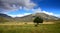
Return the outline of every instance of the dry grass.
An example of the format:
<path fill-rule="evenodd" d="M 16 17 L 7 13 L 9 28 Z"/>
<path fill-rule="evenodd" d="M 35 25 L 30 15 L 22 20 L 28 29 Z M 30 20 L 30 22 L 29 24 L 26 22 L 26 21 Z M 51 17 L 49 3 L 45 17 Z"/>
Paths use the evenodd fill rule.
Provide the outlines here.
<path fill-rule="evenodd" d="M 57 24 L 41 24 L 37 27 L 34 26 L 34 24 L 26 24 L 24 25 L 0 25 L 0 33 L 60 33 L 60 23 L 59 25 Z"/>
<path fill-rule="evenodd" d="M 30 24 L 35 24 L 32 22 L 7 22 L 5 23 L 0 23 L 0 25 L 19 25 Z M 44 22 L 41 24 L 54 24 L 54 22 Z"/>
<path fill-rule="evenodd" d="M 0 23 L 0 33 L 60 33 L 60 24 L 55 24 L 52 22 L 45 22 L 42 24 L 38 25 L 38 27 L 36 27 L 35 28 L 34 23 L 30 22 L 7 22 L 5 23 Z M 26 23 L 27 23 L 27 24 L 26 25 Z"/>

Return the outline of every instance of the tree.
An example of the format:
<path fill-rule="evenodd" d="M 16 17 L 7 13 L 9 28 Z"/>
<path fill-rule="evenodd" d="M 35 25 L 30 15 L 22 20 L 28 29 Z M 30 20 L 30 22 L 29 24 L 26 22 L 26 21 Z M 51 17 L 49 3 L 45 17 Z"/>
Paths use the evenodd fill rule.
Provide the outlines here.
<path fill-rule="evenodd" d="M 36 17 L 33 22 L 37 24 L 34 26 L 38 26 L 40 24 L 38 23 L 43 23 L 43 19 L 40 17 Z"/>

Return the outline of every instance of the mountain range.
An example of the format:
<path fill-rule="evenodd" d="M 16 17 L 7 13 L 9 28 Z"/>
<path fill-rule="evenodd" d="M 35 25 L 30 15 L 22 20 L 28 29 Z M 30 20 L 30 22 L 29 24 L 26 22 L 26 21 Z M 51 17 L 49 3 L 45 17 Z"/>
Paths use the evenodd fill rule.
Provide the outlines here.
<path fill-rule="evenodd" d="M 43 18 L 44 21 L 48 21 L 51 20 L 49 21 L 54 20 L 58 20 L 59 18 L 55 16 L 50 15 L 43 13 L 38 13 L 27 15 L 28 16 L 18 17 L 12 18 L 12 17 L 5 14 L 0 13 L 0 17 L 4 17 L 6 19 L 10 21 L 14 21 L 23 22 L 31 22 L 35 19 L 34 18 L 38 16 L 39 17 Z"/>
<path fill-rule="evenodd" d="M 39 17 L 44 18 L 42 19 L 46 21 L 51 20 L 49 21 L 54 20 L 58 20 L 59 18 L 55 16 L 50 15 L 43 13 L 34 13 L 36 14 L 31 14 L 26 16 L 20 17 L 15 17 L 15 20 L 18 21 L 30 22 L 31 22 L 35 19 L 34 18 L 38 16 Z"/>

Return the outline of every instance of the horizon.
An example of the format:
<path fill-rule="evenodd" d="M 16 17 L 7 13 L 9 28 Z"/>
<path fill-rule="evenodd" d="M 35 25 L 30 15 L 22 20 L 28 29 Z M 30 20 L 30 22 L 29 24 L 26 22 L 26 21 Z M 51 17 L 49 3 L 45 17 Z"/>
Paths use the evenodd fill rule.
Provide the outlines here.
<path fill-rule="evenodd" d="M 45 13 L 49 15 L 52 15 L 58 17 L 60 17 L 60 1 L 59 3 L 60 0 L 26 0 L 28 1 L 24 0 L 0 0 L 0 13 L 3 13 L 13 17 L 20 17 L 32 14 L 37 13 L 42 13 L 40 12 Z"/>

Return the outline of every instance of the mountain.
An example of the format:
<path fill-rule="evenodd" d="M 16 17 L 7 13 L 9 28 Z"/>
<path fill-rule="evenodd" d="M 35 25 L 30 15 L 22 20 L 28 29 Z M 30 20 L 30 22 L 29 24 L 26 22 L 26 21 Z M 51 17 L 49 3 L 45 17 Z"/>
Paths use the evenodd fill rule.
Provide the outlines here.
<path fill-rule="evenodd" d="M 43 18 L 43 20 L 47 21 L 58 20 L 59 18 L 54 16 L 43 13 L 35 13 L 37 14 L 32 14 L 22 17 L 15 17 L 15 20 L 18 21 L 28 22 L 32 22 L 33 21 L 35 17 L 39 16 L 39 17 Z"/>
<path fill-rule="evenodd" d="M 13 18 L 12 17 L 5 14 L 0 13 L 0 20 L 2 18 L 9 21 L 13 21 Z"/>
<path fill-rule="evenodd" d="M 34 18 L 38 16 L 39 17 L 43 18 L 44 21 L 49 21 L 58 20 L 59 18 L 54 16 L 43 13 L 39 13 L 27 15 L 28 16 L 18 17 L 12 18 L 12 17 L 5 14 L 0 13 L 0 20 L 1 18 L 2 17 L 7 20 L 11 22 L 13 21 L 18 22 L 31 22 L 35 19 Z"/>
<path fill-rule="evenodd" d="M 5 14 L 0 13 L 0 17 L 11 18 L 12 18 L 12 17 Z"/>

